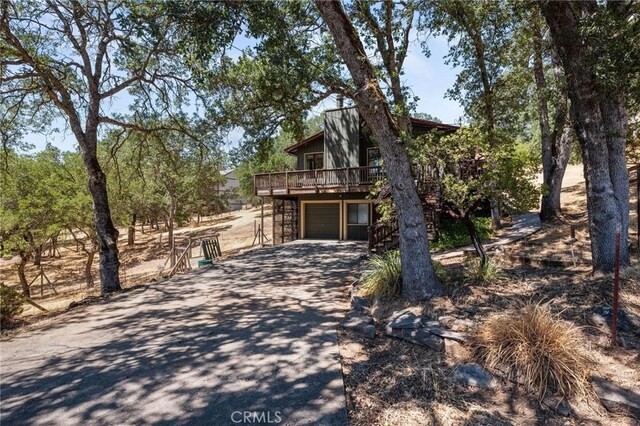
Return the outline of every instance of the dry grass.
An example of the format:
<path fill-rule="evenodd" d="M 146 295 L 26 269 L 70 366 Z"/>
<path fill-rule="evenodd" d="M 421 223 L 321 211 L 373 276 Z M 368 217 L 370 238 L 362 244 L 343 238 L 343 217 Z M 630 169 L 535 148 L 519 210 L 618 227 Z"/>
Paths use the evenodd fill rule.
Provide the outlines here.
<path fill-rule="evenodd" d="M 585 397 L 590 393 L 589 378 L 590 364 L 589 359 L 581 352 L 585 345 L 577 328 L 552 313 L 548 305 L 528 304 L 517 311 L 491 315 L 481 326 L 476 337 L 476 355 L 490 368 L 507 371 L 510 376 L 537 394 L 540 400 L 548 393 L 555 393 L 565 396 L 574 396 Z"/>

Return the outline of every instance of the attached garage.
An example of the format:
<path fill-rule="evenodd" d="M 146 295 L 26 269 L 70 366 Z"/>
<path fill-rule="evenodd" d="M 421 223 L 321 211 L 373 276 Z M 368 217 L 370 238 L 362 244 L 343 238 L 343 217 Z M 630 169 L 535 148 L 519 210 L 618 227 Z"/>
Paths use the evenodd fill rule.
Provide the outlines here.
<path fill-rule="evenodd" d="M 340 210 L 341 202 L 324 202 L 322 203 L 304 203 L 303 208 L 304 212 L 303 216 L 304 224 L 304 238 L 315 239 L 327 239 L 338 240 L 341 238 L 340 231 L 340 225 L 341 221 Z"/>

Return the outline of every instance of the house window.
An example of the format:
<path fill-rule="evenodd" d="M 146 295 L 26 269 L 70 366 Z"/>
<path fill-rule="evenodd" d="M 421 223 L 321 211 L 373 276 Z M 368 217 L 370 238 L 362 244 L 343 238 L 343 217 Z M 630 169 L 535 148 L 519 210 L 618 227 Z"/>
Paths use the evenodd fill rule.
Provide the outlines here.
<path fill-rule="evenodd" d="M 347 206 L 347 225 L 369 225 L 369 203 L 348 203 Z"/>
<path fill-rule="evenodd" d="M 370 166 L 381 166 L 382 164 L 382 160 L 379 149 L 377 148 L 368 148 L 367 153 L 367 165 Z"/>
<path fill-rule="evenodd" d="M 317 153 L 313 153 L 305 154 L 305 165 L 307 170 L 323 169 L 324 166 L 323 159 L 324 156 L 322 152 Z"/>

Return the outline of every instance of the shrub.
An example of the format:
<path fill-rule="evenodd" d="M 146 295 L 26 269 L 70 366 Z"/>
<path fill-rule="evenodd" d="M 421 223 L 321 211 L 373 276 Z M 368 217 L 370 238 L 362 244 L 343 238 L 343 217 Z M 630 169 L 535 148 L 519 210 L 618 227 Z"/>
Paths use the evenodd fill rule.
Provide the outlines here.
<path fill-rule="evenodd" d="M 480 258 L 476 257 L 471 258 L 466 261 L 465 270 L 465 274 L 468 280 L 477 283 L 492 283 L 500 280 L 503 276 L 502 268 L 500 266 L 492 257 L 487 256 L 487 262 L 483 268 L 481 264 Z"/>
<path fill-rule="evenodd" d="M 432 261 L 434 272 L 437 278 L 442 282 L 446 283 L 451 281 L 455 278 L 446 267 L 439 262 L 437 261 Z"/>
<path fill-rule="evenodd" d="M 11 319 L 19 315 L 23 312 L 22 302 L 23 302 L 19 294 L 12 289 L 4 285 L 0 285 L 0 324 L 3 326 L 7 324 Z"/>
<path fill-rule="evenodd" d="M 463 224 L 458 220 L 448 217 L 442 219 L 441 227 L 437 240 L 430 243 L 431 250 L 435 252 L 447 250 L 472 244 L 471 240 L 467 231 Z M 472 218 L 481 241 L 490 238 L 495 234 L 491 227 L 491 219 L 483 217 Z"/>
<path fill-rule="evenodd" d="M 539 400 L 543 399 L 546 393 L 558 393 L 564 396 L 586 396 L 588 392 L 589 363 L 588 358 L 580 352 L 584 345 L 577 328 L 568 324 L 552 313 L 547 305 L 538 305 L 528 304 L 515 312 L 493 315 L 482 324 L 475 339 L 475 354 L 486 366 L 504 371 L 511 377 L 522 383 L 530 390 L 537 393 Z"/>
<path fill-rule="evenodd" d="M 371 270 L 364 274 L 362 281 L 362 295 L 366 297 L 381 296 L 392 296 L 400 294 L 401 290 L 402 276 L 401 258 L 399 250 L 392 250 L 380 256 L 374 256 L 367 262 L 366 267 Z M 438 279 L 446 282 L 449 278 L 449 274 L 443 265 L 436 261 L 433 261 L 434 272 Z"/>
<path fill-rule="evenodd" d="M 399 294 L 401 289 L 401 262 L 399 250 L 393 250 L 381 255 L 373 256 L 365 265 L 372 270 L 365 273 L 363 277 L 362 293 L 364 297 L 377 296 L 391 296 Z"/>

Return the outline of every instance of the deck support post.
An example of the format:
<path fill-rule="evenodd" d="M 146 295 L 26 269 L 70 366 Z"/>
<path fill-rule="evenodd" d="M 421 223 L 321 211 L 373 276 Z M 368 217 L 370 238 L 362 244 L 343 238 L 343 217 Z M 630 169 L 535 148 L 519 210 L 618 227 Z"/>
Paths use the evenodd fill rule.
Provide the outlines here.
<path fill-rule="evenodd" d="M 261 224 L 260 229 L 261 227 L 260 236 L 260 243 L 261 247 L 264 247 L 264 197 L 261 197 Z"/>

